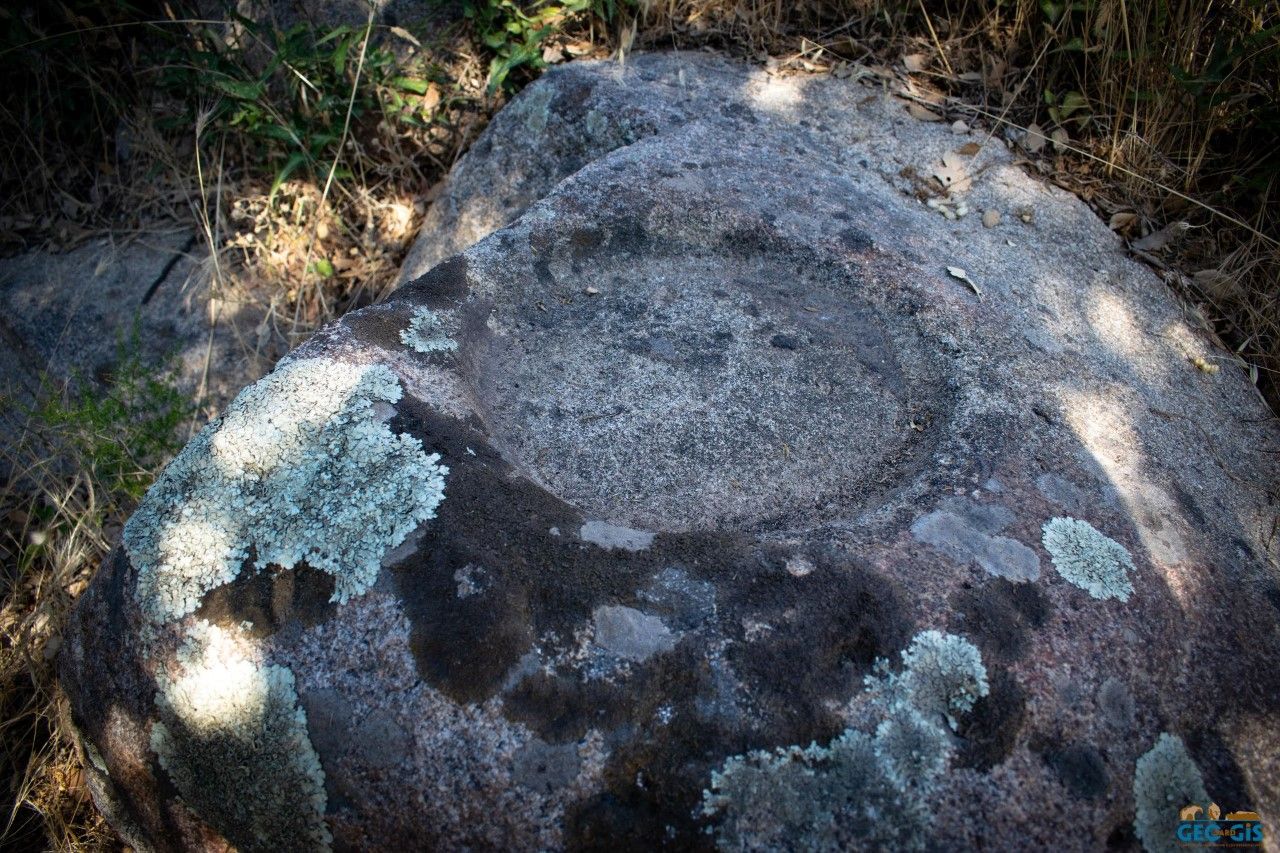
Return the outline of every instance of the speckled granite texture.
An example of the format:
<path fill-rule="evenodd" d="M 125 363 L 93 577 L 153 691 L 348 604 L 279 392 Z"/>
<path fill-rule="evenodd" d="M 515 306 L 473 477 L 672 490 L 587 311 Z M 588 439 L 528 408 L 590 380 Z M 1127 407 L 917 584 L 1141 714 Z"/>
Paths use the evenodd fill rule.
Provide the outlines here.
<path fill-rule="evenodd" d="M 1151 272 L 1080 201 L 1027 175 L 999 143 L 968 157 L 970 215 L 951 221 L 923 202 L 943 154 L 985 139 L 910 119 L 900 103 L 869 87 L 828 78 L 784 78 L 703 55 L 633 55 L 626 65 L 575 63 L 551 72 L 513 101 L 459 165 L 432 212 L 404 285 L 376 306 L 343 317 L 290 355 L 276 374 L 310 378 L 306 389 L 258 384 L 147 502 L 78 606 L 61 661 L 97 801 L 139 849 L 345 849 L 769 848 L 1134 849 L 1165 831 L 1151 802 L 1135 803 L 1135 766 L 1174 769 L 1137 785 L 1140 799 L 1206 792 L 1225 808 L 1280 816 L 1280 588 L 1272 532 L 1279 432 L 1245 377 L 1229 365 L 1212 376 L 1189 360 L 1216 357 Z M 169 582 L 198 601 L 163 607 L 151 598 Z M 292 560 L 259 568 L 260 542 Z M 984 229 L 979 211 L 1000 210 L 1001 225 Z M 366 512 L 369 541 L 352 542 Z M 280 530 L 306 531 L 295 549 Z"/>

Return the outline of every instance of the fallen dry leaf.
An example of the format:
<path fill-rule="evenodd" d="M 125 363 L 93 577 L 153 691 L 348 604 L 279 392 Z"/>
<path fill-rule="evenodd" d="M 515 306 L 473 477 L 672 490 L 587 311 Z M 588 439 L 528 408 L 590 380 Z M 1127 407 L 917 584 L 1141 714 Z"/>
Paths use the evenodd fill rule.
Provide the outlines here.
<path fill-rule="evenodd" d="M 923 121 L 934 122 L 943 120 L 940 116 L 917 103 L 913 102 L 908 105 L 908 111 L 910 115 L 918 120 Z"/>
<path fill-rule="evenodd" d="M 903 56 L 903 62 L 908 72 L 917 73 L 923 71 L 928 63 L 928 58 L 926 54 L 922 53 L 915 53 Z"/>
<path fill-rule="evenodd" d="M 968 275 L 966 271 L 962 268 L 954 266 L 948 266 L 947 271 L 953 277 L 967 284 L 979 298 L 982 296 L 981 292 L 976 284 Z"/>
<path fill-rule="evenodd" d="M 1215 298 L 1230 298 L 1238 290 L 1235 278 L 1217 269 L 1203 269 L 1193 273 L 1192 278 L 1206 293 Z"/>
<path fill-rule="evenodd" d="M 434 82 L 430 83 L 426 91 L 422 96 L 422 107 L 423 111 L 429 114 L 437 108 L 442 100 L 442 95 L 439 86 Z"/>
<path fill-rule="evenodd" d="M 968 142 L 957 149 L 958 153 L 965 156 L 973 156 L 979 153 L 981 146 L 978 142 Z"/>
<path fill-rule="evenodd" d="M 989 60 L 986 76 L 986 85 L 993 89 L 1003 89 L 1003 80 L 1007 70 L 1007 63 L 1000 59 L 992 57 Z"/>
<path fill-rule="evenodd" d="M 1119 232 L 1126 232 L 1132 228 L 1138 221 L 1138 216 L 1135 212 L 1129 211 L 1119 211 L 1111 216 L 1108 223 L 1110 229 Z"/>
<path fill-rule="evenodd" d="M 402 27 L 396 26 L 389 27 L 391 33 L 408 42 L 418 48 L 422 46 L 419 40 Z"/>
<path fill-rule="evenodd" d="M 1179 238 L 1188 230 L 1194 226 L 1185 221 L 1178 221 L 1170 224 L 1161 229 L 1131 243 L 1133 249 L 1147 252 L 1160 250 Z"/>
<path fill-rule="evenodd" d="M 1044 135 L 1040 126 L 1035 123 L 1033 123 L 1027 127 L 1023 143 L 1024 148 L 1030 153 L 1037 153 L 1042 149 L 1048 140 Z"/>

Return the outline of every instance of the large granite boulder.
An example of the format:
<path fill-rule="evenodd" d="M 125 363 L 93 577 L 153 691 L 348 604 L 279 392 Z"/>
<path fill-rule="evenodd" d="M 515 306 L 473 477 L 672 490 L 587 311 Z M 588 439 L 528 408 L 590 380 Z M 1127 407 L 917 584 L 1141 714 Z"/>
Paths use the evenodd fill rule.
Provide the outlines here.
<path fill-rule="evenodd" d="M 1276 426 L 1240 370 L 1200 371 L 1216 352 L 1166 290 L 1079 201 L 1026 175 L 998 144 L 974 149 L 944 126 L 911 120 L 895 100 L 848 80 L 777 78 L 706 56 L 634 56 L 625 68 L 584 62 L 548 74 L 507 109 L 460 167 L 422 252 L 434 265 L 379 304 L 328 326 L 237 399 L 164 472 L 78 607 L 61 662 L 99 806 L 137 848 L 337 849 L 633 847 L 1011 849 L 1169 848 L 1179 808 L 1194 803 L 1280 815 L 1280 592 L 1273 558 Z M 968 195 L 927 205 L 934 168 L 968 172 Z M 985 209 L 1005 214 L 994 228 L 978 221 Z"/>

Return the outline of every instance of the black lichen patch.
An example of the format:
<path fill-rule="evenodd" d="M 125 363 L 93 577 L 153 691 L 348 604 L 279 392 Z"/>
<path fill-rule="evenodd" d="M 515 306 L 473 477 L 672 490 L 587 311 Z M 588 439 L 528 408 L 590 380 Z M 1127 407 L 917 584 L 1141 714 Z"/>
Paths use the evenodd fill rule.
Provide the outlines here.
<path fill-rule="evenodd" d="M 842 246 L 849 251 L 858 254 L 867 254 L 874 250 L 875 246 L 874 240 L 865 232 L 855 228 L 846 228 L 840 232 L 838 236 Z"/>
<path fill-rule="evenodd" d="M 562 79 L 557 81 L 554 98 L 550 101 L 549 112 L 570 123 L 576 123 L 584 118 L 587 111 L 586 105 L 595 88 L 595 81 L 576 79 Z"/>
<path fill-rule="evenodd" d="M 1141 849 L 1132 820 L 1125 820 L 1116 826 L 1108 835 L 1106 841 L 1106 848 L 1110 850 L 1136 850 Z"/>
<path fill-rule="evenodd" d="M 380 305 L 347 314 L 340 322 L 353 336 L 362 341 L 390 351 L 402 350 L 405 346 L 400 337 L 402 331 L 408 327 L 411 321 L 411 312 L 404 310 L 403 306 L 391 305 Z"/>
<path fill-rule="evenodd" d="M 677 719 L 667 731 L 642 733 L 616 752 L 606 770 L 606 790 L 583 802 L 565 816 L 568 847 L 575 850 L 608 849 L 653 849 L 653 839 L 664 839 L 669 849 L 691 850 L 712 849 L 711 840 L 694 820 L 694 811 L 715 762 L 708 752 L 708 745 L 727 735 L 703 724 L 685 724 Z M 618 844 L 623 839 L 634 839 L 637 846 L 633 848 Z"/>
<path fill-rule="evenodd" d="M 1185 739 L 1187 749 L 1194 757 L 1204 779 L 1206 789 L 1225 811 L 1256 810 L 1259 805 L 1250 795 L 1248 785 L 1228 743 L 1214 726 L 1210 725 L 1187 732 Z"/>
<path fill-rule="evenodd" d="M 594 227 L 575 228 L 568 236 L 568 241 L 570 246 L 573 259 L 578 262 L 588 257 L 606 241 L 607 235 L 603 229 Z"/>
<path fill-rule="evenodd" d="M 1070 743 L 1057 748 L 1051 748 L 1042 755 L 1043 759 L 1055 773 L 1059 781 L 1075 799 L 1094 799 L 1106 793 L 1109 785 L 1109 776 L 1102 756 L 1097 749 L 1090 745 L 1081 743 Z"/>
<path fill-rule="evenodd" d="M 604 733 L 611 756 L 605 771 L 606 792 L 569 815 L 569 836 L 587 848 L 603 837 L 674 838 L 679 846 L 695 846 L 705 840 L 692 816 L 710 772 L 725 755 L 781 744 L 830 740 L 843 726 L 833 708 L 857 691 L 876 658 L 893 655 L 907 643 L 914 626 L 905 615 L 905 595 L 892 580 L 867 571 L 844 553 L 806 555 L 815 569 L 798 579 L 784 568 L 791 551 L 761 547 L 744 534 L 708 533 L 660 534 L 644 550 L 610 549 L 579 540 L 577 533 L 584 520 L 575 510 L 512 469 L 488 443 L 480 425 L 445 417 L 406 397 L 390 427 L 417 436 L 451 468 L 437 518 L 430 522 L 420 550 L 391 568 L 411 626 L 411 647 L 423 678 L 458 702 L 480 702 L 501 692 L 504 713 L 552 745 L 578 742 L 590 729 Z M 524 669 L 521 660 L 544 636 L 564 645 L 593 620 L 596 607 L 630 606 L 662 620 L 677 642 L 611 677 L 587 678 L 574 667 Z"/>
<path fill-rule="evenodd" d="M 423 275 L 397 289 L 389 298 L 388 302 L 404 301 L 434 309 L 455 307 L 466 298 L 469 288 L 467 276 L 467 259 L 461 255 L 456 255 L 443 261 Z"/>
<path fill-rule="evenodd" d="M 648 254 L 654 249 L 654 236 L 650 234 L 642 218 L 631 216 L 623 216 L 610 221 L 607 244 L 610 251 L 640 256 Z"/>
<path fill-rule="evenodd" d="M 289 571 L 275 566 L 258 571 L 247 565 L 233 581 L 218 587 L 206 594 L 195 615 L 213 624 L 225 627 L 251 623 L 250 634 L 261 639 L 291 625 L 310 627 L 328 619 L 337 607 L 331 600 L 335 583 L 332 575 L 302 563 Z"/>
<path fill-rule="evenodd" d="M 1023 727 L 1026 715 L 1026 694 L 1007 670 L 996 669 L 989 672 L 990 694 L 978 700 L 971 712 L 961 720 L 958 733 L 962 740 L 956 762 L 957 766 L 970 768 L 985 772 L 1000 764 L 1011 752 Z"/>
<path fill-rule="evenodd" d="M 713 572 L 731 562 L 740 545 L 735 539 L 708 535 L 662 536 L 643 552 L 602 548 L 579 540 L 575 534 L 584 520 L 574 509 L 511 469 L 488 444 L 477 426 L 437 415 L 417 401 L 406 398 L 392 428 L 419 436 L 428 452 L 439 452 L 450 469 L 437 518 L 429 523 L 430 534 L 421 550 L 394 569 L 413 630 L 412 645 L 422 676 L 459 702 L 481 701 L 497 692 L 535 638 L 550 633 L 566 638 L 588 621 L 597 606 L 633 602 L 637 589 L 668 566 L 682 565 Z M 485 578 L 484 588 L 472 594 L 459 594 L 459 579 L 478 572 Z M 547 718 L 542 736 L 551 741 L 567 736 L 558 723 Z M 594 702 L 588 697 L 562 697 L 581 714 Z M 553 705 L 556 700 L 545 696 L 537 700 Z"/>
<path fill-rule="evenodd" d="M 740 567 L 737 582 L 722 596 L 722 608 L 731 616 L 725 632 L 736 641 L 729 649 L 728 659 L 747 687 L 754 716 L 769 721 L 777 743 L 807 743 L 821 733 L 833 733 L 840 728 L 827 707 L 828 700 L 842 701 L 857 691 L 876 659 L 894 655 L 905 646 L 914 626 L 905 614 L 903 593 L 891 579 L 871 573 L 841 554 L 814 555 L 814 571 L 797 578 L 782 568 L 788 553 L 763 553 L 754 565 Z M 748 624 L 764 626 L 768 634 L 756 642 L 747 638 Z"/>
<path fill-rule="evenodd" d="M 1031 633 L 1044 625 L 1051 611 L 1051 605 L 1039 590 L 1031 583 L 1015 583 L 1002 578 L 997 578 L 976 587 L 959 589 L 951 598 L 951 630 L 964 635 L 978 646 L 987 661 L 1013 662 L 1023 658 L 1031 647 Z"/>

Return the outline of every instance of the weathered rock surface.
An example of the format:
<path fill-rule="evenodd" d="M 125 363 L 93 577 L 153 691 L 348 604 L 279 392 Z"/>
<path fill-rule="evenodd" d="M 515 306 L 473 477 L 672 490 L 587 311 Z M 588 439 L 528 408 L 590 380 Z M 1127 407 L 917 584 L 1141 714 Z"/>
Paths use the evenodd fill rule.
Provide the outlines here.
<path fill-rule="evenodd" d="M 1275 426 L 1242 374 L 1201 374 L 1187 359 L 1215 356 L 1163 287 L 1079 201 L 1028 177 L 991 144 L 972 161 L 968 207 L 1007 214 L 988 229 L 976 214 L 950 221 L 920 200 L 918 183 L 958 142 L 945 128 L 911 121 L 894 101 L 847 81 L 778 78 L 703 56 L 633 56 L 626 68 L 584 62 L 550 73 L 503 113 L 460 167 L 421 254 L 428 266 L 498 226 L 506 227 L 313 337 L 204 431 L 157 483 L 78 608 L 62 660 L 67 688 L 90 757 L 95 798 L 132 844 L 159 848 L 650 847 L 1125 848 L 1167 837 L 1182 801 L 1209 795 L 1229 809 L 1279 814 L 1280 600 L 1272 541 Z"/>
<path fill-rule="evenodd" d="M 263 374 L 273 358 L 238 339 L 235 330 L 254 326 L 248 318 L 255 313 L 251 306 L 213 297 L 197 269 L 202 250 L 191 231 L 183 231 L 130 241 L 96 240 L 61 255 L 35 250 L 0 262 L 0 397 L 28 406 L 43 382 L 56 386 L 66 381 L 109 382 L 123 356 L 163 371 L 171 367 L 183 392 L 217 406 L 229 400 L 245 383 Z"/>

